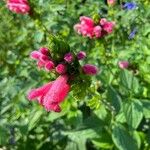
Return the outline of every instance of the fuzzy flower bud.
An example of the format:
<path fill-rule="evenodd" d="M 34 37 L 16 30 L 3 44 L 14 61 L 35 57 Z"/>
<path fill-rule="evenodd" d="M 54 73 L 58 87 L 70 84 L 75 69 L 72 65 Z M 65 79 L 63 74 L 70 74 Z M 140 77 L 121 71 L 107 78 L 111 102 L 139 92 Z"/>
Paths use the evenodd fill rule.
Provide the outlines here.
<path fill-rule="evenodd" d="M 129 62 L 127 61 L 119 61 L 118 66 L 119 64 L 119 68 L 124 69 L 128 68 L 129 64 Z"/>
<path fill-rule="evenodd" d="M 72 53 L 67 53 L 66 55 L 65 53 L 64 59 L 66 62 L 71 63 L 73 61 L 73 57 Z"/>
<path fill-rule="evenodd" d="M 78 60 L 82 60 L 86 57 L 86 53 L 84 51 L 80 51 L 77 55 Z"/>
<path fill-rule="evenodd" d="M 88 75 L 96 75 L 98 72 L 98 68 L 96 66 L 89 64 L 87 64 L 82 67 L 84 73 Z"/>
<path fill-rule="evenodd" d="M 45 69 L 48 71 L 52 70 L 54 67 L 55 66 L 53 62 L 52 61 L 48 61 L 45 65 Z"/>
<path fill-rule="evenodd" d="M 58 64 L 56 68 L 56 72 L 60 74 L 65 74 L 67 70 L 67 68 L 65 64 Z"/>

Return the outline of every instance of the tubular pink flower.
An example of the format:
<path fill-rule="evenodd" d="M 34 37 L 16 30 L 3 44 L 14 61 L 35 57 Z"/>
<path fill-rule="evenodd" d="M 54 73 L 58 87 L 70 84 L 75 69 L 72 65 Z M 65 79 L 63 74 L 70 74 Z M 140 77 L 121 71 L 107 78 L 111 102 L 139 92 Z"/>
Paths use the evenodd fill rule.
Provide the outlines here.
<path fill-rule="evenodd" d="M 68 94 L 70 90 L 70 86 L 67 82 L 68 80 L 68 76 L 66 75 L 60 75 L 56 80 L 45 85 L 39 88 L 31 90 L 28 94 L 28 99 L 31 100 L 37 99 L 39 103 L 43 105 L 47 111 L 51 111 L 60 112 L 61 110 L 60 106 L 59 106 L 62 101 L 64 101 L 64 100 Z"/>
<path fill-rule="evenodd" d="M 30 9 L 30 7 L 27 0 L 7 0 L 7 5 L 8 9 L 12 11 L 13 12 L 21 14 L 25 14 L 29 13 Z"/>
<path fill-rule="evenodd" d="M 73 57 L 72 53 L 68 52 L 70 53 L 65 54 L 64 59 L 66 62 L 71 63 L 73 61 Z"/>
<path fill-rule="evenodd" d="M 63 76 L 59 76 L 54 82 L 51 88 L 47 93 L 44 98 L 44 105 L 48 112 L 49 111 L 52 109 L 51 106 L 53 104 L 58 104 L 58 105 L 63 101 L 64 101 L 65 98 L 68 94 L 70 90 L 70 86 L 67 82 L 68 80 L 68 76 L 66 75 L 61 75 Z"/>
<path fill-rule="evenodd" d="M 84 51 L 80 51 L 77 55 L 78 60 L 82 60 L 86 57 L 86 53 Z"/>
<path fill-rule="evenodd" d="M 119 61 L 118 66 L 119 64 L 119 68 L 124 69 L 128 68 L 129 64 L 129 62 L 127 61 Z"/>
<path fill-rule="evenodd" d="M 96 66 L 89 64 L 87 64 L 83 66 L 82 69 L 85 74 L 90 75 L 96 75 L 98 72 L 98 68 Z"/>
<path fill-rule="evenodd" d="M 66 65 L 64 64 L 58 64 L 56 68 L 56 72 L 60 74 L 62 74 L 66 73 L 67 69 Z"/>

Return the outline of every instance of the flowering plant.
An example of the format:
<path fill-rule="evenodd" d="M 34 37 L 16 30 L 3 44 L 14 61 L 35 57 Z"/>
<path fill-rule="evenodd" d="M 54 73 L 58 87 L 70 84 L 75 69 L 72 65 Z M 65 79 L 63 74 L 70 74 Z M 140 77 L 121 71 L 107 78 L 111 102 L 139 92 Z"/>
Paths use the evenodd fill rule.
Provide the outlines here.
<path fill-rule="evenodd" d="M 0 4 L 0 14 L 1 18 L 0 27 L 0 47 L 1 51 L 0 56 L 0 115 L 0 149 L 19 149 L 23 150 L 34 149 L 41 150 L 45 149 L 56 150 L 84 150 L 88 149 L 97 150 L 101 149 L 116 150 L 150 150 L 149 136 L 150 108 L 150 51 L 150 38 L 149 19 L 150 9 L 149 0 L 117 0 L 113 1 L 103 0 L 79 0 L 75 1 L 63 0 L 3 0 Z"/>

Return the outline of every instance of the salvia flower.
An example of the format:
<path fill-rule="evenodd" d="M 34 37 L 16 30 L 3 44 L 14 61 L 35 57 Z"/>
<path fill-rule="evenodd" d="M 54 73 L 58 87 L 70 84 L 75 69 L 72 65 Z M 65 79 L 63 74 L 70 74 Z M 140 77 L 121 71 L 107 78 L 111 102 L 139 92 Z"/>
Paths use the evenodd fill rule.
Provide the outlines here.
<path fill-rule="evenodd" d="M 99 24 L 94 25 L 96 24 L 94 24 L 94 20 L 88 17 L 84 16 L 80 17 L 80 23 L 78 23 L 75 25 L 74 26 L 74 30 L 79 34 L 80 34 L 85 37 L 94 38 L 100 38 L 104 36 L 105 35 L 112 33 L 114 28 L 115 24 L 116 23 L 107 21 L 107 19 L 105 18 L 101 18 L 103 19 L 99 20 Z"/>
<path fill-rule="evenodd" d="M 118 66 L 119 64 L 119 68 L 124 69 L 128 68 L 129 64 L 129 62 L 127 61 L 119 61 Z"/>
<path fill-rule="evenodd" d="M 39 68 L 45 67 L 44 68 L 48 71 L 49 71 L 53 69 L 54 69 L 55 65 L 53 61 L 49 56 L 49 53 L 47 48 L 43 47 L 41 48 L 37 51 L 35 51 L 31 52 L 30 56 L 32 57 L 30 58 L 37 60 L 37 64 Z"/>
<path fill-rule="evenodd" d="M 68 94 L 70 90 L 70 85 L 66 82 L 68 82 L 68 76 L 66 75 L 61 75 L 63 76 L 59 76 L 56 80 L 46 84 L 45 85 L 41 87 L 36 89 L 32 89 L 28 94 L 28 98 L 29 100 L 33 100 L 37 99 L 38 102 L 48 111 L 60 112 L 61 111 L 60 104 L 65 99 Z"/>
<path fill-rule="evenodd" d="M 137 29 L 135 28 L 134 28 L 129 35 L 128 39 L 130 40 L 134 38 L 136 33 L 137 33 Z"/>
<path fill-rule="evenodd" d="M 70 90 L 71 84 L 75 84 L 79 82 L 73 82 L 74 79 L 76 81 L 76 77 L 80 77 L 80 74 L 85 75 L 93 75 L 97 74 L 98 70 L 96 66 L 88 64 L 87 64 L 82 67 L 81 66 L 79 62 L 79 60 L 85 59 L 86 55 L 85 51 L 81 51 L 75 55 L 73 52 L 65 53 L 67 54 L 63 55 L 65 57 L 59 57 L 62 59 L 59 59 L 59 60 L 51 55 L 52 54 L 52 50 L 49 52 L 48 48 L 43 47 L 38 50 L 39 51 L 34 51 L 30 54 L 31 58 L 37 60 L 38 66 L 39 68 L 43 67 L 47 70 L 56 70 L 52 72 L 56 74 L 56 77 L 59 73 L 59 77 L 55 80 L 46 84 L 41 87 L 34 89 L 31 90 L 28 94 L 28 99 L 31 100 L 35 100 L 35 99 L 48 111 L 61 112 L 60 103 L 64 101 Z M 88 21 L 87 19 L 85 22 Z"/>
<path fill-rule="evenodd" d="M 73 55 L 70 51 L 69 53 L 65 54 L 64 59 L 66 62 L 71 63 L 73 60 Z"/>
<path fill-rule="evenodd" d="M 85 74 L 90 75 L 96 75 L 98 72 L 98 68 L 96 66 L 89 64 L 87 64 L 83 66 L 82 69 Z"/>
<path fill-rule="evenodd" d="M 78 60 L 82 60 L 86 57 L 86 53 L 84 51 L 80 51 L 77 55 Z"/>
<path fill-rule="evenodd" d="M 7 5 L 8 9 L 12 11 L 13 12 L 20 14 L 25 14 L 29 13 L 30 9 L 30 7 L 28 1 L 29 0 L 7 0 Z"/>
<path fill-rule="evenodd" d="M 123 8 L 127 10 L 133 10 L 137 8 L 137 4 L 133 2 L 125 2 L 127 3 L 123 4 Z"/>

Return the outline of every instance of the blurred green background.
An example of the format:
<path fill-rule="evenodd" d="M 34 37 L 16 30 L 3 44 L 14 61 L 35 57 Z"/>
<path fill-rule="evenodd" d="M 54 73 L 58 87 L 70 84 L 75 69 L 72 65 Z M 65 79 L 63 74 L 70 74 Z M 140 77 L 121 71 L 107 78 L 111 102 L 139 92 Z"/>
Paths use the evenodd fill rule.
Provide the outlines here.
<path fill-rule="evenodd" d="M 21 15 L 10 12 L 6 7 L 4 1 L 0 1 L 0 145 L 3 149 L 22 150 L 78 150 L 134 150 L 150 150 L 150 4 L 149 0 L 134 0 L 137 4 L 138 8 L 134 10 L 123 10 L 119 3 L 112 7 L 107 6 L 103 0 L 30 0 L 30 6 L 34 9 L 35 15 L 31 17 L 27 15 Z M 38 87 L 54 78 L 43 70 L 38 70 L 34 61 L 29 58 L 31 51 L 35 50 L 47 45 L 47 40 L 49 33 L 44 30 L 43 25 L 48 31 L 61 36 L 67 41 L 73 51 L 77 52 L 81 50 L 86 51 L 88 58 L 84 61 L 84 65 L 87 62 L 97 65 L 102 72 L 95 77 L 92 77 L 92 84 L 87 95 L 82 97 L 82 90 L 84 90 L 84 86 L 78 86 L 72 91 L 62 105 L 63 112 L 59 113 L 47 112 L 35 102 L 29 102 L 26 97 L 27 92 L 34 87 Z M 116 26 L 115 31 L 104 39 L 97 40 L 93 39 L 88 39 L 76 34 L 72 27 L 77 23 L 82 15 L 93 17 L 97 16 L 104 17 L 111 21 L 116 21 Z M 132 65 L 130 69 L 123 71 L 118 68 L 117 64 L 119 60 L 128 60 Z M 134 28 L 138 30 L 133 40 L 127 38 Z"/>

